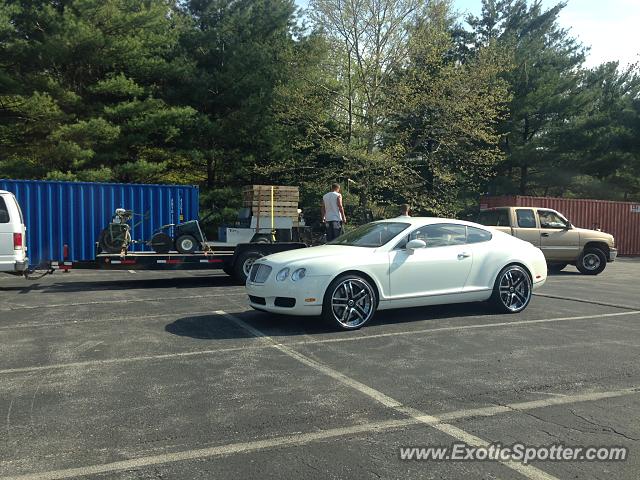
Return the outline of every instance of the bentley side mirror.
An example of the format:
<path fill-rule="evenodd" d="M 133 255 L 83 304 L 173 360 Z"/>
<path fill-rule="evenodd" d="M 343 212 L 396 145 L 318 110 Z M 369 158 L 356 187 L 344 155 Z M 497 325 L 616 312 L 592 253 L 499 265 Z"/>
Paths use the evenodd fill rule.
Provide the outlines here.
<path fill-rule="evenodd" d="M 419 249 L 426 248 L 426 242 L 422 240 L 419 239 L 415 239 L 410 241 L 406 244 L 406 248 L 409 252 L 413 252 L 414 250 Z"/>

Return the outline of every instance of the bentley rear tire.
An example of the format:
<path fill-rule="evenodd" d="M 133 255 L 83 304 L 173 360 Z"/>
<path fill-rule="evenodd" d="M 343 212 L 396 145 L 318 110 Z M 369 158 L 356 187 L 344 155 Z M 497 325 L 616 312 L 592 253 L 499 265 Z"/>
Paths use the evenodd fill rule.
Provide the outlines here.
<path fill-rule="evenodd" d="M 524 310 L 530 302 L 532 295 L 532 281 L 528 271 L 518 265 L 508 265 L 500 271 L 495 281 L 491 302 L 499 312 L 506 313 L 518 313 Z"/>

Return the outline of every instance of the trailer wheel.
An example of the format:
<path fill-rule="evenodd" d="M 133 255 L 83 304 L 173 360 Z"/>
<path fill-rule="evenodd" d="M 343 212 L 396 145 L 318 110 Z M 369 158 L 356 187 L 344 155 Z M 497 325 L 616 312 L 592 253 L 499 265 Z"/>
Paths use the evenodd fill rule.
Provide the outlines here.
<path fill-rule="evenodd" d="M 198 248 L 198 242 L 193 236 L 189 235 L 183 235 L 178 237 L 176 241 L 176 248 L 180 253 L 185 254 L 190 254 L 195 252 Z"/>
<path fill-rule="evenodd" d="M 156 253 L 163 254 L 169 253 L 173 245 L 173 239 L 168 235 L 164 233 L 157 233 L 152 236 L 149 245 Z"/>
<path fill-rule="evenodd" d="M 248 251 L 239 255 L 233 267 L 234 271 L 234 278 L 240 283 L 245 284 L 249 275 L 254 262 L 259 258 L 263 256 L 260 252 L 254 251 Z"/>

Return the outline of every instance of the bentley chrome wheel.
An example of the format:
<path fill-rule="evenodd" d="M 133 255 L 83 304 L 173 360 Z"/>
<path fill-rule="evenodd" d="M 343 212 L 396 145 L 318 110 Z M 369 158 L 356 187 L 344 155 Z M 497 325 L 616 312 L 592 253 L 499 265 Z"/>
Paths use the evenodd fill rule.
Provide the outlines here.
<path fill-rule="evenodd" d="M 348 277 L 339 282 L 331 292 L 330 304 L 331 312 L 334 320 L 342 327 L 348 329 L 355 329 L 360 327 L 370 320 L 375 311 L 375 295 L 370 285 L 365 281 L 357 277 Z"/>
<path fill-rule="evenodd" d="M 508 311 L 516 313 L 524 309 L 530 301 L 532 293 L 532 287 L 529 275 L 519 266 L 514 265 L 502 271 L 499 281 L 499 298 L 502 304 Z"/>

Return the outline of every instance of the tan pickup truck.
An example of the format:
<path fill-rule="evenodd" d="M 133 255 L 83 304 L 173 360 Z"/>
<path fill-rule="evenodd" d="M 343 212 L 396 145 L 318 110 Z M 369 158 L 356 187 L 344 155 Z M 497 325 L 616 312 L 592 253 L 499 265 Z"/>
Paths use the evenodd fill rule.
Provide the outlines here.
<path fill-rule="evenodd" d="M 597 275 L 605 269 L 607 263 L 615 260 L 617 253 L 613 236 L 600 231 L 576 228 L 560 213 L 552 209 L 529 207 L 499 207 L 481 211 L 479 216 L 478 223 L 493 227 L 529 242 L 541 249 L 544 254 L 551 272 L 558 272 L 570 264 L 575 265 L 582 274 Z"/>

